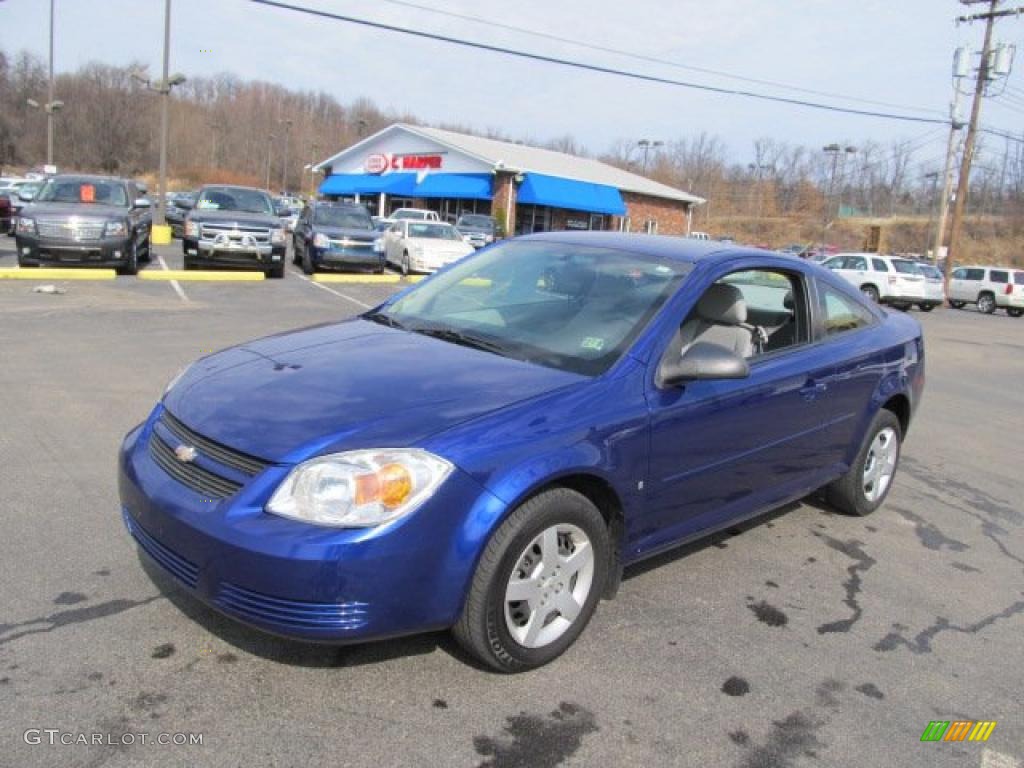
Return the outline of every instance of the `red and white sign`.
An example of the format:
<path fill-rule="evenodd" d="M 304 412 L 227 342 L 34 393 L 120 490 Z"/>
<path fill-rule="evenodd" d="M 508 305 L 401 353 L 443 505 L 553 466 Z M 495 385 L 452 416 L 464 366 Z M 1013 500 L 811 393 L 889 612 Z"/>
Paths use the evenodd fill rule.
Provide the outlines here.
<path fill-rule="evenodd" d="M 441 169 L 443 164 L 443 156 L 439 154 L 426 154 L 388 155 L 378 153 L 369 155 L 364 162 L 364 168 L 367 173 L 374 174 L 379 174 L 389 171 L 412 171 Z"/>

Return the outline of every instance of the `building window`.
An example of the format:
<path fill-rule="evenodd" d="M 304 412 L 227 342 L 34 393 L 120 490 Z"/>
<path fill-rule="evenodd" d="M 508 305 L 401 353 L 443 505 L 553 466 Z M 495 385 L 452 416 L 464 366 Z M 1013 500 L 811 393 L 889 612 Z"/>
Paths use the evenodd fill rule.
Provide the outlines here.
<path fill-rule="evenodd" d="M 647 219 L 644 223 L 644 232 L 647 234 L 657 234 L 658 230 L 658 223 L 656 219 Z"/>
<path fill-rule="evenodd" d="M 630 233 L 631 229 L 631 218 L 627 216 L 619 218 L 619 228 L 620 232 Z"/>

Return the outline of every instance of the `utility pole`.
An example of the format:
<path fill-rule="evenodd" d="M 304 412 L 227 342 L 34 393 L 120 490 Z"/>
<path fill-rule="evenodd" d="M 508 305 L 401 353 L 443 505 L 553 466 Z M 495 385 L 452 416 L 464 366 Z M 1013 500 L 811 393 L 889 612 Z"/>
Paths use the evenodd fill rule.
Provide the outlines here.
<path fill-rule="evenodd" d="M 271 163 L 273 143 L 276 139 L 276 135 L 270 134 L 268 137 L 267 156 L 266 161 L 266 174 L 265 187 L 269 192 L 270 188 Z"/>
<path fill-rule="evenodd" d="M 290 127 L 294 123 L 290 118 L 278 121 L 284 125 L 283 141 L 284 145 L 282 169 L 281 194 L 288 194 L 287 183 L 288 157 L 288 144 Z"/>
<path fill-rule="evenodd" d="M 958 85 L 954 89 L 954 100 L 951 105 L 951 118 L 950 129 L 943 175 L 943 189 L 940 201 L 938 220 L 934 238 L 933 259 L 937 263 L 942 251 L 946 231 L 953 186 L 953 166 L 959 143 L 959 135 L 964 126 L 960 116 L 960 91 Z M 954 70 L 955 77 L 959 77 Z"/>
<path fill-rule="evenodd" d="M 954 260 L 958 255 L 964 216 L 969 190 L 971 165 L 974 153 L 982 100 L 989 82 L 994 76 L 990 77 L 993 28 L 997 18 L 1015 15 L 1019 17 L 1022 9 L 1006 10 L 998 10 L 1001 0 L 959 0 L 965 5 L 988 4 L 987 12 L 960 16 L 957 22 L 970 22 L 976 20 L 984 20 L 986 24 L 984 38 L 972 102 L 971 116 L 968 125 L 958 182 L 949 243 L 944 271 L 944 277 L 947 291 L 953 267 Z M 1008 74 L 1009 64 L 1006 72 L 1001 74 Z"/>

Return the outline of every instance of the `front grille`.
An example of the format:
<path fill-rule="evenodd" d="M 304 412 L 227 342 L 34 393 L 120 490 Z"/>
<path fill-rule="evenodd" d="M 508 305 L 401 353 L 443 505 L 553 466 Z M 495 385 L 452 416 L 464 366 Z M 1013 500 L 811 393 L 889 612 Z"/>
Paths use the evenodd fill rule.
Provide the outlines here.
<path fill-rule="evenodd" d="M 246 589 L 223 581 L 214 602 L 227 612 L 257 623 L 270 623 L 290 627 L 312 629 L 356 630 L 367 623 L 367 604 L 358 602 L 336 603 L 317 603 L 276 598 Z"/>
<path fill-rule="evenodd" d="M 38 234 L 43 237 L 69 239 L 78 241 L 97 240 L 102 238 L 105 225 L 103 221 L 93 221 L 81 220 L 75 221 L 67 219 L 37 219 L 36 223 Z"/>
<path fill-rule="evenodd" d="M 354 250 L 372 250 L 373 246 L 373 241 L 362 241 L 347 239 L 330 239 L 329 244 L 332 249 Z"/>
<path fill-rule="evenodd" d="M 161 423 L 176 437 L 182 442 L 194 447 L 201 453 L 219 463 L 237 470 L 253 477 L 267 467 L 269 463 L 257 458 L 234 450 L 206 438 L 192 430 L 166 410 L 160 416 Z"/>
<path fill-rule="evenodd" d="M 198 578 L 198 567 L 154 539 L 124 510 L 123 515 L 125 524 L 130 533 L 144 551 L 155 561 L 186 586 L 195 589 Z"/>
<path fill-rule="evenodd" d="M 181 483 L 206 497 L 218 499 L 231 496 L 241 488 L 241 484 L 219 476 L 191 462 L 184 462 L 179 460 L 170 446 L 154 432 L 149 442 L 150 453 L 155 462 L 166 472 Z"/>
<path fill-rule="evenodd" d="M 223 236 L 222 240 L 232 243 L 243 244 L 249 238 L 258 245 L 270 245 L 270 230 L 265 227 L 239 226 L 224 224 L 202 223 L 200 227 L 200 239 L 209 242 L 217 240 L 218 236 Z"/>

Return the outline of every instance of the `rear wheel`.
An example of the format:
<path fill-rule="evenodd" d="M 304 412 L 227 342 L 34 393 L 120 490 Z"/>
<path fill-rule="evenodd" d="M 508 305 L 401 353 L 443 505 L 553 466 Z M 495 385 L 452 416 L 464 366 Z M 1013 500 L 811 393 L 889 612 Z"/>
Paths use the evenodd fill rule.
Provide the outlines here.
<path fill-rule="evenodd" d="M 880 297 L 878 290 L 874 285 L 867 284 L 861 286 L 860 289 L 864 296 L 873 302 L 878 304 Z"/>
<path fill-rule="evenodd" d="M 480 559 L 460 619 L 452 630 L 461 644 L 480 661 L 501 672 L 520 672 L 547 664 L 566 650 L 584 629 L 595 610 L 607 577 L 611 543 L 607 525 L 597 508 L 584 496 L 567 488 L 553 488 L 529 500 L 513 512 L 491 537 Z"/>
<path fill-rule="evenodd" d="M 1017 308 L 1008 308 L 1007 313 L 1010 317 L 1017 318 L 1021 317 L 1024 312 L 1024 310 Z"/>
<path fill-rule="evenodd" d="M 922 303 L 918 305 L 920 310 L 926 312 L 931 312 L 935 308 L 935 304 Z"/>
<path fill-rule="evenodd" d="M 860 451 L 846 474 L 829 485 L 826 490 L 826 496 L 830 504 L 848 514 L 864 516 L 874 512 L 884 501 L 891 487 L 899 460 L 902 432 L 898 418 L 889 410 L 881 409 L 873 420 Z"/>
<path fill-rule="evenodd" d="M 996 307 L 995 299 L 993 294 L 986 292 L 978 296 L 977 307 L 978 311 L 984 314 L 991 314 L 995 311 Z"/>

